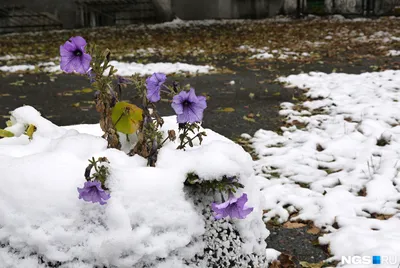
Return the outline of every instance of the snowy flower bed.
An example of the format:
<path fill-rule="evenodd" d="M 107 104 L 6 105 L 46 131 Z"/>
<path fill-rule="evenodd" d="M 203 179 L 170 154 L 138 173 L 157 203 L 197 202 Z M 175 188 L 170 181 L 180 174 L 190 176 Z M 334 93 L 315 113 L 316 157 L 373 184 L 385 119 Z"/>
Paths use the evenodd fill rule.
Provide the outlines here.
<path fill-rule="evenodd" d="M 99 136 L 103 133 L 98 125 L 81 125 L 66 127 L 58 127 L 42 117 L 33 107 L 27 106 L 16 109 L 12 114 L 14 124 L 9 130 L 23 129 L 31 123 L 37 127 L 31 141 L 26 134 L 0 139 L 0 167 L 2 171 L 0 194 L 0 241 L 3 246 L 0 250 L 0 261 L 8 267 L 45 267 L 44 263 L 37 266 L 38 258 L 46 262 L 58 263 L 63 267 L 92 267 L 98 265 L 125 267 L 183 267 L 192 261 L 201 267 L 201 259 L 212 263 L 226 256 L 227 260 L 238 262 L 236 267 L 246 267 L 246 259 L 265 257 L 265 238 L 268 234 L 261 220 L 260 193 L 252 181 L 254 177 L 251 157 L 238 145 L 211 130 L 206 129 L 207 137 L 203 143 L 185 151 L 176 150 L 177 142 L 170 142 L 161 149 L 156 167 L 146 167 L 147 160 L 137 155 L 132 157 L 121 151 L 107 148 L 107 142 Z M 249 198 L 248 204 L 255 209 L 243 220 L 215 220 L 210 209 L 213 196 L 194 194 L 191 188 L 183 185 L 189 173 L 195 173 L 203 180 L 211 180 L 227 176 L 236 176 L 244 186 L 243 190 Z M 106 181 L 112 195 L 105 206 L 85 202 L 79 199 L 77 189 L 85 181 L 83 173 L 90 157 L 106 157 L 109 161 L 110 178 Z M 165 118 L 163 130 L 178 129 L 175 116 Z M 248 256 L 237 260 L 241 254 Z"/>
<path fill-rule="evenodd" d="M 115 76 L 115 71 L 109 63 L 110 51 L 100 52 L 93 46 L 87 54 L 85 39 L 75 36 L 60 47 L 61 69 L 68 73 L 75 72 L 87 75 L 91 84 L 96 90 L 95 99 L 100 118 L 100 124 L 59 127 L 44 118 L 32 106 L 24 106 L 13 111 L 7 128 L 0 130 L 0 167 L 2 171 L 0 194 L 0 263 L 6 267 L 240 267 L 267 267 L 265 239 L 268 233 L 262 220 L 262 196 L 253 171 L 251 157 L 238 145 L 211 130 L 201 128 L 202 112 L 207 106 L 205 96 L 196 96 L 194 88 L 186 89 L 174 83 L 168 87 L 166 74 L 156 73 L 144 80 L 136 76 L 129 79 Z M 178 116 L 162 117 L 157 114 L 156 104 L 160 99 L 160 93 L 172 97 L 172 107 Z M 129 84 L 133 84 L 141 100 L 141 107 L 119 100 L 122 92 Z"/>

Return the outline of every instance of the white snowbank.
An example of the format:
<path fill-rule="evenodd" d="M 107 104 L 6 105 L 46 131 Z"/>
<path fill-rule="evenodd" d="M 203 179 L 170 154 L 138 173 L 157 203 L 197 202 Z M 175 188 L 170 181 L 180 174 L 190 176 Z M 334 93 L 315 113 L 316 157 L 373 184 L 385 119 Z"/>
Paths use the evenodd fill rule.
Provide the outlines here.
<path fill-rule="evenodd" d="M 273 58 L 274 56 L 274 55 L 267 52 L 263 53 L 262 53 L 254 55 L 249 58 L 254 59 L 252 58 L 260 59 L 266 59 Z"/>
<path fill-rule="evenodd" d="M 2 173 L 0 180 L 0 243 L 5 246 L 0 249 L 0 262 L 3 267 L 45 267 L 45 264 L 38 264 L 38 256 L 42 256 L 46 261 L 60 261 L 63 267 L 92 267 L 96 265 L 118 267 L 142 267 L 146 264 L 152 267 L 187 267 L 183 260 L 190 260 L 195 254 L 203 252 L 204 242 L 200 238 L 204 233 L 204 220 L 183 191 L 183 183 L 188 172 L 194 172 L 205 179 L 216 179 L 223 175 L 236 175 L 245 186 L 243 190 L 249 197 L 248 205 L 256 208 L 245 220 L 234 221 L 244 241 L 242 253 L 266 251 L 259 247 L 259 238 L 269 233 L 265 228 L 255 228 L 260 221 L 262 213 L 260 206 L 262 196 L 254 183 L 251 157 L 238 145 L 208 129 L 203 145 L 198 145 L 185 151 L 176 150 L 177 143 L 168 142 L 160 151 L 157 167 L 146 167 L 146 160 L 139 156 L 129 157 L 123 152 L 113 149 L 107 149 L 106 141 L 97 135 L 102 135 L 99 125 L 83 125 L 60 127 L 43 118 L 33 107 L 25 106 L 12 111 L 13 126 L 7 129 L 16 133 L 15 137 L 0 139 L 0 169 Z M 77 187 L 82 187 L 85 180 L 83 174 L 91 156 L 96 157 L 104 156 L 108 158 L 111 175 L 106 184 L 112 194 L 106 205 L 102 206 L 78 199 Z M 31 141 L 23 133 L 25 124 L 34 124 L 37 128 Z M 176 116 L 165 118 L 164 130 L 177 129 Z"/>
<path fill-rule="evenodd" d="M 394 227 L 400 225 L 398 200 L 400 200 L 400 89 L 400 71 L 387 71 L 357 75 L 334 73 L 330 74 L 316 73 L 293 75 L 278 80 L 303 89 L 309 89 L 305 94 L 311 99 L 300 106 L 289 103 L 282 103 L 281 115 L 285 116 L 288 123 L 292 122 L 306 124 L 305 128 L 299 129 L 294 126 L 283 129 L 283 136 L 270 131 L 260 130 L 255 135 L 252 142 L 260 158 L 255 164 L 255 168 L 260 176 L 270 178 L 263 182 L 266 210 L 265 221 L 277 215 L 282 222 L 287 221 L 291 213 L 298 210 L 298 215 L 290 219 L 311 220 L 319 227 L 333 232 L 320 238 L 321 244 L 330 243 L 330 248 L 334 258 L 340 260 L 340 256 L 361 255 L 400 255 L 400 231 Z M 395 215 L 389 220 L 383 221 L 372 219 L 373 214 Z M 333 227 L 335 222 L 340 226 L 338 230 Z"/>
<path fill-rule="evenodd" d="M 133 74 L 139 74 L 143 76 L 146 75 L 150 75 L 156 72 L 161 72 L 166 74 L 175 73 L 189 73 L 193 74 L 198 73 L 207 73 L 214 69 L 213 67 L 207 65 L 205 66 L 197 65 L 193 65 L 179 62 L 175 63 L 152 63 L 146 64 L 132 63 L 128 63 L 113 61 L 109 63 L 114 66 L 118 70 L 117 74 L 123 76 L 129 76 Z"/>
<path fill-rule="evenodd" d="M 306 57 L 310 56 L 310 54 L 306 52 L 300 53 L 291 51 L 287 48 L 277 49 L 270 51 L 269 47 L 257 48 L 252 47 L 247 45 L 242 45 L 237 48 L 238 50 L 245 51 L 249 51 L 256 54 L 250 57 L 250 59 L 269 59 L 273 58 L 280 59 L 284 59 L 291 58 L 296 59 L 302 57 Z"/>
<path fill-rule="evenodd" d="M 25 59 L 35 57 L 32 55 L 15 55 L 7 54 L 9 55 L 0 56 L 0 61 L 4 61 L 20 59 Z"/>
<path fill-rule="evenodd" d="M 0 71 L 5 72 L 16 72 L 23 71 L 34 70 L 35 68 L 35 66 L 33 65 L 14 65 L 10 66 L 0 66 Z"/>
<path fill-rule="evenodd" d="M 128 63 L 116 61 L 111 61 L 110 64 L 114 66 L 118 70 L 117 74 L 123 76 L 129 76 L 135 74 L 140 74 L 141 76 L 154 74 L 152 73 L 157 72 L 162 72 L 166 74 L 177 73 L 188 73 L 192 74 L 201 73 L 207 73 L 215 69 L 211 66 L 205 65 L 206 66 L 188 64 L 179 62 L 175 63 L 156 63 L 142 64 L 131 62 L 133 63 Z M 34 65 L 15 65 L 11 66 L 0 66 L 0 71 L 7 72 L 13 72 L 34 70 L 37 67 Z M 46 72 L 61 72 L 59 65 L 53 62 L 46 62 L 36 65 Z"/>

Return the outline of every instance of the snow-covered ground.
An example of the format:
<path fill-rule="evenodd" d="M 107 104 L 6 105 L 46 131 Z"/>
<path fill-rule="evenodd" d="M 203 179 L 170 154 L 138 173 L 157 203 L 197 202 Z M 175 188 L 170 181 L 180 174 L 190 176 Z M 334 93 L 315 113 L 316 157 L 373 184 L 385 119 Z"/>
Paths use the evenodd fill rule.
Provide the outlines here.
<path fill-rule="evenodd" d="M 114 66 L 118 70 L 117 74 L 123 76 L 129 76 L 135 74 L 140 74 L 141 76 L 154 74 L 152 73 L 157 72 L 161 72 L 166 74 L 177 73 L 189 73 L 193 74 L 198 73 L 207 73 L 214 69 L 212 66 L 204 65 L 206 66 L 188 64 L 179 62 L 175 63 L 154 63 L 142 64 L 133 62 L 129 63 L 116 61 L 111 61 L 110 64 Z M 59 64 L 52 62 L 44 62 L 37 65 L 26 64 L 22 65 L 0 66 L 0 71 L 7 72 L 30 71 L 36 68 L 40 68 L 47 72 L 61 72 Z"/>
<path fill-rule="evenodd" d="M 284 128 L 283 136 L 271 131 L 259 130 L 251 140 L 260 159 L 255 162 L 254 167 L 258 175 L 267 178 L 262 185 L 265 198 L 265 222 L 277 216 L 281 222 L 298 220 L 313 221 L 316 226 L 329 233 L 321 236 L 319 240 L 320 244 L 329 244 L 333 260 L 340 260 L 342 256 L 370 256 L 375 255 L 400 256 L 400 201 L 400 71 L 366 73 L 358 75 L 337 73 L 328 74 L 322 73 L 299 74 L 279 78 L 282 82 L 307 90 L 306 95 L 310 99 L 301 104 L 282 103 L 280 113 L 293 125 Z"/>

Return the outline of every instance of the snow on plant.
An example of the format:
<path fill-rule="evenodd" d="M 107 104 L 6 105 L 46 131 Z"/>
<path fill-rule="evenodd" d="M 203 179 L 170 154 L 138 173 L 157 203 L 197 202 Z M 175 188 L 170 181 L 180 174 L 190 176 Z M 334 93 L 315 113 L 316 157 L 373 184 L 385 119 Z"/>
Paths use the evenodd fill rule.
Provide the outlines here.
<path fill-rule="evenodd" d="M 177 115 L 177 122 L 179 126 L 179 139 L 180 143 L 177 149 L 184 149 L 188 145 L 193 148 L 193 140 L 197 138 L 201 144 L 206 133 L 200 130 L 200 124 L 203 118 L 203 112 L 207 105 L 205 96 L 196 96 L 195 89 L 191 88 L 187 91 L 182 88 L 175 82 L 170 86 L 166 86 L 167 76 L 162 73 L 155 73 L 145 80 L 136 75 L 128 79 L 118 76 L 116 78 L 116 86 L 113 86 L 115 70 L 113 66 L 109 65 L 110 51 L 106 50 L 102 53 L 94 46 L 89 49 L 89 54 L 85 53 L 86 42 L 81 36 L 73 37 L 60 47 L 61 61 L 61 69 L 69 73 L 75 71 L 81 74 L 87 74 L 92 85 L 96 90 L 96 109 L 100 115 L 100 125 L 104 133 L 103 137 L 107 140 L 109 148 L 121 149 L 120 135 L 124 133 L 129 141 L 129 134 L 137 134 L 137 142 L 128 154 L 132 156 L 137 154 L 147 159 L 147 164 L 154 167 L 156 164 L 158 152 L 167 140 L 175 141 L 176 135 L 174 130 L 168 130 L 168 137 L 162 140 L 163 135 L 160 130 L 164 121 L 158 113 L 155 105 L 161 98 L 162 93 L 172 98 L 172 107 Z M 110 194 L 105 192 L 105 184 L 108 172 L 103 166 L 97 168 L 97 162 L 107 162 L 103 157 L 97 161 L 92 159 L 85 173 L 86 181 L 83 188 L 78 188 L 79 198 L 89 202 L 98 202 L 102 205 L 107 203 L 104 201 L 110 198 Z M 214 218 L 219 219 L 229 216 L 233 218 L 243 219 L 254 209 L 245 207 L 248 195 L 244 194 L 238 198 L 234 197 L 233 192 L 242 185 L 231 180 L 222 183 L 229 190 L 219 187 L 223 203 L 219 204 L 214 203 L 210 204 L 216 214 Z M 141 101 L 141 108 L 131 103 L 119 101 L 123 90 L 128 84 L 133 84 L 138 92 L 138 97 Z M 90 177 L 88 173 L 93 166 L 96 170 L 95 177 Z M 224 192 L 228 194 L 228 200 L 224 202 Z M 221 182 L 219 180 L 213 188 L 215 190 Z M 189 184 L 196 184 L 193 180 Z M 233 188 L 228 187 L 233 184 Z"/>
<path fill-rule="evenodd" d="M 138 140 L 135 147 L 131 151 L 131 155 L 138 154 L 148 159 L 150 167 L 155 165 L 156 151 L 162 146 L 161 135 L 158 130 L 163 124 L 162 118 L 158 115 L 155 104 L 161 99 L 160 93 L 164 92 L 169 96 L 173 96 L 173 102 L 172 106 L 178 115 L 178 123 L 182 124 L 183 134 L 182 140 L 187 137 L 187 129 L 191 129 L 192 125 L 197 125 L 202 121 L 203 110 L 207 107 L 205 97 L 201 96 L 197 97 L 192 89 L 187 93 L 175 83 L 170 87 L 165 85 L 167 78 L 165 74 L 156 73 L 144 80 L 138 76 L 133 76 L 129 79 L 118 76 L 114 79 L 116 71 L 110 63 L 110 51 L 106 50 L 102 53 L 94 46 L 89 48 L 90 54 L 85 52 L 86 42 L 81 36 L 73 37 L 60 47 L 61 61 L 61 69 L 69 73 L 73 71 L 82 74 L 87 74 L 92 85 L 96 90 L 96 109 L 100 114 L 100 125 L 110 148 L 121 149 L 121 143 L 118 133 L 129 135 L 137 132 Z M 119 102 L 123 88 L 129 84 L 133 84 L 138 92 L 142 108 L 126 102 Z M 201 140 L 202 132 L 196 135 Z M 180 149 L 184 149 L 185 145 L 181 143 Z M 169 138 L 174 139 L 173 132 Z M 113 80 L 117 81 L 115 86 Z"/>

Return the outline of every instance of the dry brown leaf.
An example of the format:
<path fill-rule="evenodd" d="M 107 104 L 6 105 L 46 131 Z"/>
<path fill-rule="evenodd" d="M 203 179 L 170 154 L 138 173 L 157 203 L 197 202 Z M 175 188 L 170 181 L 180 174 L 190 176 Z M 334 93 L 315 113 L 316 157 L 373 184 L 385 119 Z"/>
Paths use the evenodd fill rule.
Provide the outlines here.
<path fill-rule="evenodd" d="M 307 230 L 307 233 L 316 235 L 316 234 L 320 233 L 321 230 L 317 227 L 316 226 L 312 226 L 311 228 Z"/>
<path fill-rule="evenodd" d="M 280 263 L 280 267 L 283 268 L 295 268 L 296 266 L 296 265 L 293 260 L 293 256 L 283 253 L 278 257 L 278 259 Z"/>
<path fill-rule="evenodd" d="M 301 228 L 307 225 L 303 223 L 293 222 L 285 222 L 283 225 L 284 228 L 293 229 L 297 228 Z"/>
<path fill-rule="evenodd" d="M 274 260 L 269 267 L 270 268 L 280 268 L 281 266 L 281 262 L 277 260 Z"/>
<path fill-rule="evenodd" d="M 280 268 L 281 267 L 281 263 L 277 260 L 275 260 L 270 264 L 269 268 Z"/>
<path fill-rule="evenodd" d="M 386 220 L 391 218 L 392 217 L 394 216 L 392 215 L 386 215 L 378 214 L 376 215 L 371 215 L 373 219 L 374 218 L 380 220 Z"/>

